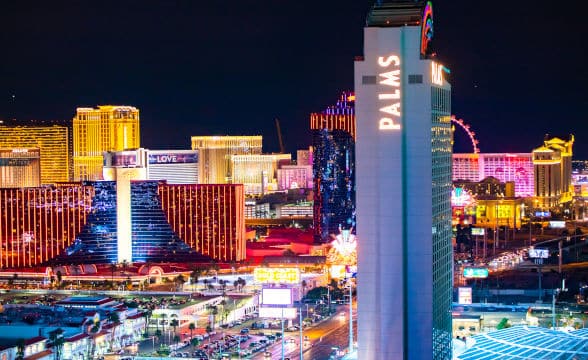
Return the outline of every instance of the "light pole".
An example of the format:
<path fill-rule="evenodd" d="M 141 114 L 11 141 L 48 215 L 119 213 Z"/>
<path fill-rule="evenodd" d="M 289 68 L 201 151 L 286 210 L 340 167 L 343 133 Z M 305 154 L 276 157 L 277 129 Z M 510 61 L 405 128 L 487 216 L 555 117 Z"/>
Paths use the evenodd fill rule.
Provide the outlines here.
<path fill-rule="evenodd" d="M 284 309 L 282 306 L 281 311 L 281 359 L 284 360 L 285 355 L 284 338 Z"/>
<path fill-rule="evenodd" d="M 350 277 L 348 282 L 349 288 L 349 353 L 351 354 L 353 350 L 353 326 L 352 307 L 352 303 L 353 305 L 352 298 L 352 286 L 351 279 Z"/>
<path fill-rule="evenodd" d="M 303 334 L 302 315 L 302 304 L 300 304 L 299 309 L 299 344 L 300 352 L 299 350 L 300 360 L 303 360 Z"/>

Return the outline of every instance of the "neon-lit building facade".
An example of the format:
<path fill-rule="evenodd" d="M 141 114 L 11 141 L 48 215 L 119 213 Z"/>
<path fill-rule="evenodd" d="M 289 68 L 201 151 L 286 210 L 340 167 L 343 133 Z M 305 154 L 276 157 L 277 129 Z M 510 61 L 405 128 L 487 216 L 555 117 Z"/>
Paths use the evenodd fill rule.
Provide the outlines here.
<path fill-rule="evenodd" d="M 250 195 L 255 195 L 264 194 L 270 191 L 274 191 L 278 189 L 278 184 L 276 179 L 277 171 L 281 164 L 291 164 L 291 154 L 249 154 L 245 155 L 230 155 L 230 172 L 232 175 L 232 183 L 237 184 L 244 184 L 245 194 Z"/>
<path fill-rule="evenodd" d="M 103 179 L 112 181 L 130 170 L 119 170 L 125 168 L 131 169 L 139 175 L 132 178 L 135 180 L 164 180 L 170 184 L 198 184 L 198 150 L 152 150 L 140 148 L 139 149 L 111 152 L 105 152 L 104 156 Z"/>
<path fill-rule="evenodd" d="M 60 182 L 69 182 L 71 174 L 72 138 L 71 126 L 65 122 L 57 121 L 32 121 L 24 122 L 4 121 L 0 126 L 0 148 L 9 149 L 38 148 L 40 152 L 40 157 L 41 185 L 48 185 Z"/>
<path fill-rule="evenodd" d="M 245 256 L 244 194 L 242 185 L 171 185 L 158 181 L 134 181 L 125 176 L 122 180 L 61 184 L 56 186 L 20 189 L 0 189 L 0 266 L 12 268 L 27 267 L 43 264 L 68 264 L 134 262 L 207 262 L 212 258 L 219 261 L 241 261 Z"/>
<path fill-rule="evenodd" d="M 161 184 L 158 191 L 163 209 L 173 230 L 191 247 L 202 254 L 222 262 L 240 261 L 245 259 L 245 222 L 244 209 L 245 197 L 243 185 L 239 184 L 205 185 L 175 185 Z"/>
<path fill-rule="evenodd" d="M 364 32 L 364 56 L 355 61 L 355 83 L 357 127 L 356 159 L 357 173 L 358 300 L 358 356 L 362 359 L 452 359 L 452 322 L 451 315 L 453 258 L 450 193 L 451 189 L 452 141 L 451 118 L 451 87 L 444 77 L 450 71 L 429 57 L 429 44 L 433 32 L 432 3 L 420 1 L 379 2 L 371 9 Z"/>
<path fill-rule="evenodd" d="M 563 140 L 557 137 L 552 137 L 546 136 L 543 146 L 533 150 L 533 164 L 535 172 L 534 180 L 535 182 L 535 195 L 538 202 L 538 206 L 542 208 L 548 208 L 572 201 L 574 191 L 572 184 L 572 161 L 574 136 L 570 134 L 568 140 Z"/>
<path fill-rule="evenodd" d="M 493 177 L 503 182 L 514 182 L 515 186 L 515 196 L 520 197 L 530 197 L 534 196 L 534 178 L 533 153 L 458 153 L 452 155 L 453 161 L 453 181 L 466 180 L 477 182 L 489 177 Z"/>
<path fill-rule="evenodd" d="M 262 135 L 254 136 L 191 136 L 192 150 L 198 150 L 199 154 L 199 184 L 223 184 L 234 183 L 232 178 L 231 169 L 231 155 L 235 155 L 262 154 Z"/>
<path fill-rule="evenodd" d="M 355 140 L 356 128 L 354 108 L 355 97 L 352 93 L 344 92 L 335 106 L 331 106 L 321 113 L 312 113 L 310 117 L 310 127 L 312 132 L 314 193 L 314 230 L 315 242 L 330 242 L 333 236 L 339 233 L 340 226 L 345 229 L 355 228 Z"/>
<path fill-rule="evenodd" d="M 91 181 L 103 179 L 103 153 L 107 151 L 121 151 L 127 149 L 140 148 L 140 127 L 139 110 L 131 106 L 118 106 L 107 105 L 96 108 L 77 108 L 75 117 L 73 119 L 73 157 L 74 181 L 90 180 Z"/>
<path fill-rule="evenodd" d="M 37 148 L 16 148 L 12 149 L 0 149 L 0 188 L 38 187 L 41 185 L 40 170 L 40 150 Z"/>
<path fill-rule="evenodd" d="M 44 263 L 64 253 L 64 249 L 72 244 L 86 223 L 89 215 L 92 210 L 92 199 L 95 189 L 91 186 L 83 186 L 79 184 L 64 184 L 66 185 L 31 188 L 0 189 L 0 267 L 29 267 Z"/>
<path fill-rule="evenodd" d="M 283 165 L 277 171 L 277 182 L 278 190 L 285 190 L 299 188 L 308 189 L 312 189 L 313 185 L 313 170 L 312 165 Z"/>

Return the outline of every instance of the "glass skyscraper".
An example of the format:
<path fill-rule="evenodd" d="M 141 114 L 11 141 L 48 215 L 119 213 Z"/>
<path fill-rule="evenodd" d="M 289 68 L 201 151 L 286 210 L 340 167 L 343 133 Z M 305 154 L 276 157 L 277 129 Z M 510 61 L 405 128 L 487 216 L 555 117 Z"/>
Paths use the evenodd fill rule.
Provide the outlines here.
<path fill-rule="evenodd" d="M 358 353 L 361 359 L 451 359 L 451 310 L 452 276 L 451 219 L 450 195 L 451 189 L 451 85 L 444 79 L 449 70 L 434 60 L 430 50 L 433 30 L 432 3 L 420 1 L 378 2 L 369 14 L 364 32 L 364 56 L 355 62 L 355 77 L 357 132 L 356 152 L 357 180 L 358 290 Z"/>
<path fill-rule="evenodd" d="M 347 229 L 355 228 L 355 132 L 354 95 L 350 93 L 343 93 L 339 101 L 333 106 L 320 113 L 311 113 L 311 125 L 313 148 L 314 207 L 313 211 L 316 242 L 326 242 L 331 241 L 331 235 L 339 234 L 339 228 Z"/>

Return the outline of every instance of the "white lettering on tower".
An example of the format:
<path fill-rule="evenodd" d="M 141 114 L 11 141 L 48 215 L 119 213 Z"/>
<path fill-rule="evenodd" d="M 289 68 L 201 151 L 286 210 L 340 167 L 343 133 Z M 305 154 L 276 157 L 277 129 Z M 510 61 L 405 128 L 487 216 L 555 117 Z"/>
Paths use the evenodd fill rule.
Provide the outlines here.
<path fill-rule="evenodd" d="M 378 57 L 378 65 L 383 69 L 379 76 L 379 84 L 386 86 L 384 91 L 378 94 L 378 99 L 382 101 L 383 106 L 379 109 L 381 116 L 379 123 L 379 130 L 400 130 L 401 114 L 401 81 L 400 58 L 394 54 L 386 57 Z"/>

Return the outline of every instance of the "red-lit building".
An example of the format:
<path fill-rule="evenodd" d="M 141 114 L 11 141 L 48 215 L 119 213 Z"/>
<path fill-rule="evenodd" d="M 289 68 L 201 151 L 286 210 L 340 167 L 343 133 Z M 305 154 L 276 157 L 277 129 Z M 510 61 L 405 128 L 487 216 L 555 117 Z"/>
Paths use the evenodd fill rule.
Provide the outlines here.
<path fill-rule="evenodd" d="M 39 265 L 80 264 L 109 264 L 116 261 L 118 248 L 126 245 L 130 246 L 131 262 L 163 262 L 210 261 L 210 257 L 220 263 L 245 260 L 244 191 L 242 184 L 217 185 L 213 184 L 171 185 L 164 182 L 142 181 L 133 182 L 129 191 L 131 214 L 129 227 L 133 241 L 127 244 L 119 242 L 117 222 L 117 188 L 111 181 L 89 183 L 67 183 L 35 188 L 0 188 L 0 268 L 25 268 Z"/>
<path fill-rule="evenodd" d="M 161 183 L 158 190 L 164 212 L 174 232 L 191 247 L 200 253 L 222 262 L 245 260 L 245 244 L 244 189 L 242 184 L 209 184 L 187 185 L 174 185 Z"/>
<path fill-rule="evenodd" d="M 86 223 L 91 208 L 94 191 L 93 186 L 84 186 L 80 184 L 61 184 L 63 185 L 32 188 L 8 188 L 0 189 L 0 267 L 27 267 L 34 266 L 52 259 L 62 253 L 66 247 L 70 246 L 77 235 Z"/>

